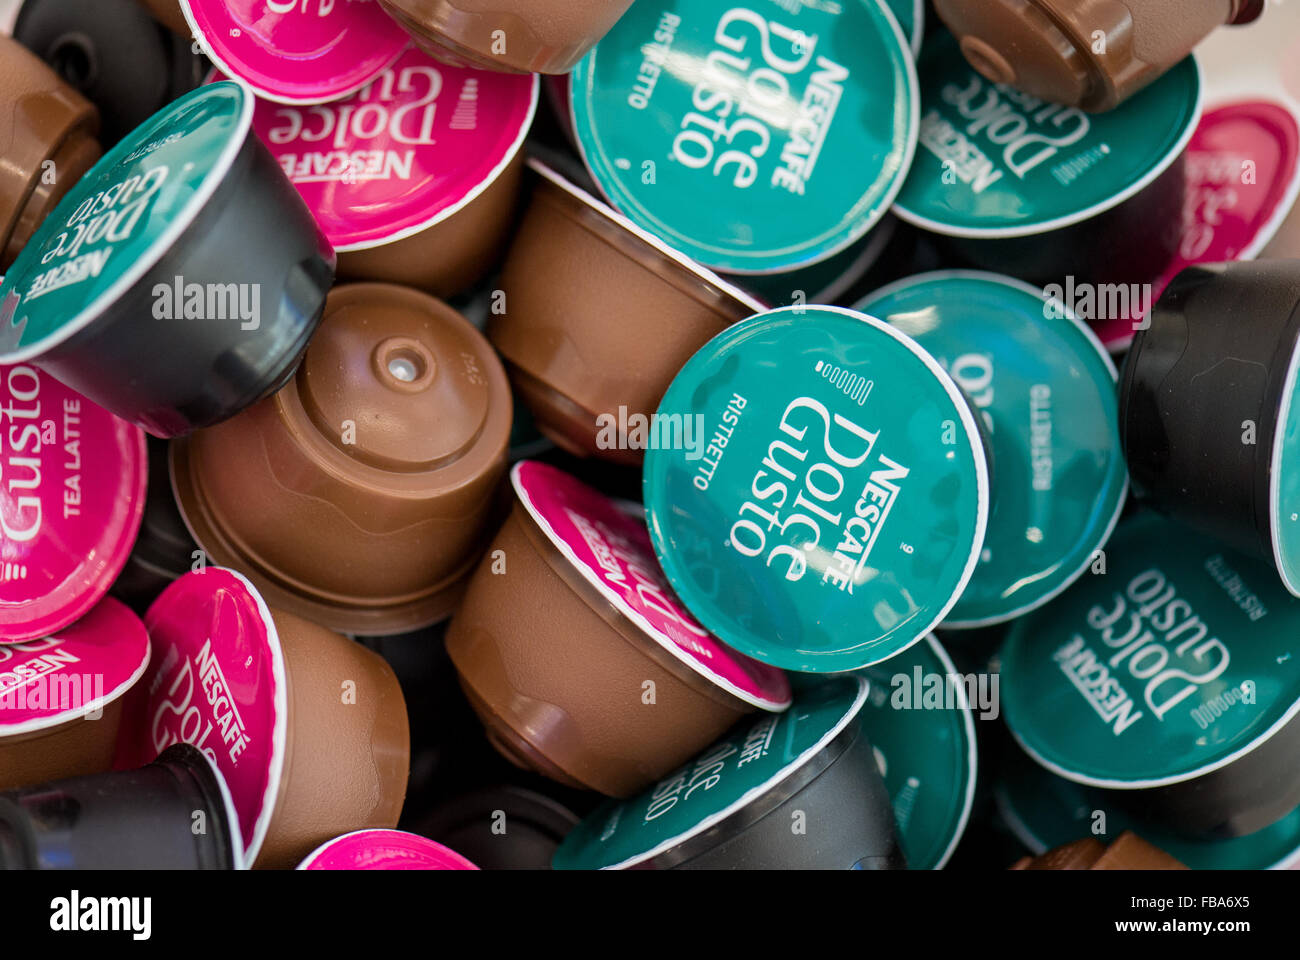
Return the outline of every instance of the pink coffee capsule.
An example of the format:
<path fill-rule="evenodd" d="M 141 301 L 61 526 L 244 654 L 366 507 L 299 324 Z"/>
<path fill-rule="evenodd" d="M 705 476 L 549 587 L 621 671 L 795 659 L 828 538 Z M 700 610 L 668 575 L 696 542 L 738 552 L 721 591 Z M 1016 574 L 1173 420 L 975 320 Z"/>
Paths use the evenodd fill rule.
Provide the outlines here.
<path fill-rule="evenodd" d="M 141 522 L 146 498 L 147 454 L 143 432 L 96 405 L 32 366 L 0 366 L 0 644 L 24 642 L 51 635 L 85 615 L 107 592 L 128 558 Z"/>
<path fill-rule="evenodd" d="M 513 226 L 522 166 L 521 148 L 534 115 L 539 94 L 539 80 L 533 75 L 506 74 L 443 64 L 412 47 L 355 94 L 333 103 L 307 107 L 261 102 L 254 113 L 254 128 L 296 187 L 339 256 L 340 278 L 393 282 L 419 287 L 444 298 L 459 293 L 487 273 L 497 260 Z"/>
<path fill-rule="evenodd" d="M 1091 323 L 1104 345 L 1112 352 L 1127 350 L 1147 314 L 1174 278 L 1186 267 L 1196 264 L 1255 259 L 1278 231 L 1300 188 L 1300 123 L 1294 110 L 1278 102 L 1247 100 L 1222 104 L 1205 112 L 1185 153 L 1186 186 L 1179 247 L 1174 260 L 1148 288 L 1130 293 L 1128 310 L 1111 308 L 1098 291 L 1094 301 L 1089 290 L 1077 294 L 1071 282 L 1052 292 Z"/>
<path fill-rule="evenodd" d="M 362 87 L 393 62 L 408 45 L 408 35 L 372 0 L 180 0 L 182 11 L 204 51 L 223 72 L 248 84 L 260 97 L 283 103 L 312 104 L 339 99 Z"/>

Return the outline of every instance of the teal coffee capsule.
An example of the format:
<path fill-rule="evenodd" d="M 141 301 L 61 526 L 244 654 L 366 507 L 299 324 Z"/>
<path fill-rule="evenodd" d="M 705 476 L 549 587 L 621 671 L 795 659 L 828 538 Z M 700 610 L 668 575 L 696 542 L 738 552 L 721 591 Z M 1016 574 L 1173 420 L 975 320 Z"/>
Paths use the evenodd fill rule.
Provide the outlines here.
<path fill-rule="evenodd" d="M 668 0 L 659 4 L 634 4 L 572 72 L 571 101 L 576 140 L 595 181 L 620 213 L 703 265 L 728 274 L 780 273 L 829 258 L 863 236 L 886 213 L 903 182 L 916 148 L 918 124 L 917 78 L 908 39 L 888 6 L 879 0 L 797 4 L 737 3 L 726 0 Z"/>
<path fill-rule="evenodd" d="M 990 675 L 960 675 L 948 654 L 933 634 L 901 654 L 863 671 L 871 684 L 861 717 L 862 727 L 873 745 L 876 761 L 892 800 L 901 845 L 910 869 L 941 869 L 947 864 L 966 829 L 974 802 L 978 768 L 976 735 L 972 710 L 979 709 L 988 717 L 998 690 L 990 685 Z"/>
<path fill-rule="evenodd" d="M 297 191 L 252 130 L 253 94 L 241 85 L 227 81 L 202 87 L 166 106 L 119 142 L 69 191 L 27 243 L 0 285 L 0 364 L 31 363 L 109 411 L 161 438 L 173 437 L 220 422 L 277 390 L 292 374 L 321 316 L 336 257 Z"/>
<path fill-rule="evenodd" d="M 1001 655 L 1002 710 L 1012 733 L 1032 759 L 1057 775 L 1104 792 L 1139 821 L 1193 837 L 1239 837 L 1267 827 L 1300 805 L 1300 769 L 1294 761 L 1300 746 L 1300 601 L 1288 595 L 1267 565 L 1149 512 L 1122 524 L 1105 550 L 1104 572 L 1086 575 L 1057 601 L 1013 623 Z"/>
<path fill-rule="evenodd" d="M 787 712 L 746 719 L 694 760 L 629 800 L 605 802 L 568 834 L 551 862 L 558 869 L 901 869 L 905 867 L 889 798 L 877 768 L 877 759 L 859 720 L 869 686 L 864 679 L 844 677 L 805 686 Z"/>
<path fill-rule="evenodd" d="M 703 444 L 660 442 L 647 451 L 642 480 L 652 542 L 673 587 L 698 620 L 727 644 L 755 658 L 788 669 L 828 673 L 856 669 L 889 658 L 922 638 L 947 615 L 970 580 L 978 561 L 989 511 L 989 478 L 985 452 L 975 416 L 953 379 L 911 338 L 882 321 L 840 307 L 812 306 L 777 309 L 738 323 L 711 340 L 689 360 L 670 386 L 655 417 L 661 440 L 688 423 Z"/>
<path fill-rule="evenodd" d="M 943 30 L 927 40 L 918 59 L 921 93 L 920 148 L 893 209 L 903 220 L 943 237 L 950 252 L 974 265 L 1042 284 L 1063 283 L 1068 275 L 1090 283 L 1152 283 L 1175 256 L 1180 241 L 1186 179 L 1182 158 L 1201 117 L 1202 76 L 1194 58 L 1188 57 L 1115 110 L 1097 115 L 1040 99 L 1005 84 L 990 82 L 967 63 L 955 37 Z"/>
<path fill-rule="evenodd" d="M 948 270 L 905 279 L 868 296 L 857 307 L 894 325 L 938 360 L 976 408 L 989 438 L 995 477 L 989 524 L 977 569 L 944 622 L 945 627 L 975 627 L 1004 622 L 1047 603 L 1087 570 L 1113 529 L 1127 496 L 1127 474 L 1121 450 L 1116 397 L 1117 370 L 1095 335 L 1064 304 L 1017 280 L 989 273 Z"/>

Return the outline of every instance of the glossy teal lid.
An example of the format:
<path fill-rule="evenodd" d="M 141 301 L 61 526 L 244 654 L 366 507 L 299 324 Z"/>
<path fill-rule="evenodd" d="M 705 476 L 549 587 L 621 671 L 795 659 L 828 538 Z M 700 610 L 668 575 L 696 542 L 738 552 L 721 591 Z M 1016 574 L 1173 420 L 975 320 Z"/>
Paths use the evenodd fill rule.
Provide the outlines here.
<path fill-rule="evenodd" d="M 1096 114 L 1045 102 L 1006 85 L 990 83 L 968 64 L 951 32 L 937 32 L 926 41 L 918 60 L 922 103 L 918 152 L 895 204 L 896 214 L 921 228 L 952 236 L 986 238 L 1024 236 L 1049 232 L 1091 218 L 1139 193 L 1179 158 L 1193 134 L 1200 119 L 1202 87 L 1199 66 L 1190 55 L 1159 79 L 1110 112 Z"/>
<path fill-rule="evenodd" d="M 1095 335 L 1063 305 L 1023 282 L 995 274 L 947 270 L 909 278 L 869 295 L 856 308 L 877 316 L 911 336 L 950 373 L 980 413 L 991 445 L 995 480 L 989 525 L 977 569 L 943 624 L 948 627 L 975 627 L 1006 621 L 1044 604 L 1083 574 L 1112 531 L 1126 498 L 1128 482 L 1118 427 L 1117 371 Z"/>
<path fill-rule="evenodd" d="M 975 569 L 988 515 L 989 483 L 984 451 L 972 412 L 953 381 L 913 340 L 879 320 L 838 307 L 780 308 L 740 322 L 713 339 L 692 357 L 671 384 L 656 415 L 662 426 L 689 426 L 708 441 L 700 447 L 660 444 L 646 452 L 644 490 L 651 540 L 673 588 L 703 625 L 730 646 L 763 661 L 788 669 L 822 672 L 852 670 L 886 659 L 921 639 L 948 613 Z"/>
<path fill-rule="evenodd" d="M 898 655 L 863 671 L 870 684 L 860 724 L 872 745 L 884 781 L 892 799 L 901 843 L 910 869 L 942 869 L 965 832 L 974 799 L 978 765 L 975 726 L 965 680 L 937 639 L 932 635 Z"/>
<path fill-rule="evenodd" d="M 1007 724 L 1026 751 L 1043 766 L 1068 779 L 1097 787 L 1141 789 L 1184 782 L 1241 760 L 1280 731 L 1300 712 L 1300 602 L 1284 589 L 1269 565 L 1221 547 L 1219 543 L 1154 514 L 1142 514 L 1120 525 L 1105 550 L 1105 574 L 1088 573 L 1056 601 L 1014 622 L 1001 653 L 1002 705 Z"/>
<path fill-rule="evenodd" d="M 900 188 L 915 150 L 918 125 L 917 79 L 909 43 L 889 7 L 879 0 L 839 0 L 833 3 L 737 3 L 730 0 L 665 0 L 656 4 L 636 3 L 573 71 L 571 93 L 574 130 L 585 161 L 599 187 L 625 216 L 706 266 L 729 273 L 768 273 L 794 269 L 830 257 L 866 233 L 886 212 Z"/>

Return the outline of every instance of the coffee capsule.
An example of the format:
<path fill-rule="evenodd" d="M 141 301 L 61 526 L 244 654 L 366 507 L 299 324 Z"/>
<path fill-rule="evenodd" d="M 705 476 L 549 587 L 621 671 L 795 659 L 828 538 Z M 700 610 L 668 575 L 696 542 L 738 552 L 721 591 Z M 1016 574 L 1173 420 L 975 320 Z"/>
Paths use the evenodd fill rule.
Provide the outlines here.
<path fill-rule="evenodd" d="M 855 307 L 884 320 L 914 339 L 954 378 L 985 423 L 997 479 L 979 565 L 943 623 L 946 628 L 975 627 L 1006 622 L 1049 601 L 1085 572 L 1112 531 L 1127 497 L 1127 479 L 1117 423 L 1116 368 L 1092 332 L 1062 303 L 1017 280 L 986 273 L 947 270 L 905 279 L 869 295 Z"/>
<path fill-rule="evenodd" d="M 419 822 L 419 833 L 463 852 L 482 869 L 550 869 L 552 857 L 561 841 L 578 822 L 578 816 L 555 800 L 533 791 L 513 786 L 499 786 L 462 795 L 441 804 Z"/>
<path fill-rule="evenodd" d="M 374 0 L 180 0 L 181 10 L 198 44 L 222 72 L 247 84 L 262 99 L 289 104 L 315 104 L 340 99 L 366 85 L 395 61 L 408 44 L 406 33 L 388 17 Z"/>
<path fill-rule="evenodd" d="M 1223 104 L 1205 112 L 1185 153 L 1186 186 L 1180 240 L 1174 259 L 1152 283 L 1139 286 L 1076 284 L 1073 276 L 1046 288 L 1049 294 L 1063 300 L 1093 326 L 1102 342 L 1114 353 L 1129 349 L 1135 332 L 1145 327 L 1152 306 L 1181 270 L 1191 265 L 1285 255 L 1271 244 L 1300 191 L 1300 120 L 1292 108 L 1275 101 L 1248 99 Z"/>
<path fill-rule="evenodd" d="M 921 92 L 921 146 L 893 209 L 902 219 L 945 238 L 950 252 L 982 268 L 1006 273 L 1037 284 L 1064 282 L 1068 275 L 1092 283 L 1144 283 L 1153 281 L 1176 255 L 1185 187 L 1183 152 L 1201 118 L 1201 79 L 1196 61 L 1190 56 L 1116 111 L 1095 116 L 988 82 L 966 64 L 953 36 L 942 32 L 926 43 L 918 61 Z"/>
<path fill-rule="evenodd" d="M 26 246 L 0 286 L 0 363 L 31 362 L 110 411 L 162 438 L 224 420 L 278 388 L 292 373 L 319 318 L 334 267 L 334 255 L 297 192 L 251 130 L 254 96 L 236 83 L 205 85 L 169 105 L 120 142 L 71 190 Z"/>
<path fill-rule="evenodd" d="M 0 790 L 111 769 L 122 714 L 123 696 L 143 675 L 151 653 L 145 627 L 131 611 L 112 598 L 106 598 L 74 624 L 41 638 L 23 643 L 0 645 Z"/>
<path fill-rule="evenodd" d="M 191 29 L 180 6 L 180 0 L 136 0 L 152 14 L 157 21 L 179 36 L 189 40 L 191 36 Z"/>
<path fill-rule="evenodd" d="M 447 634 L 447 650 L 460 675 L 462 686 L 497 749 L 520 767 L 538 772 L 568 786 L 592 789 L 613 796 L 629 796 L 703 748 L 748 711 L 784 711 L 790 702 L 788 683 L 781 672 L 736 654 L 716 641 L 676 602 L 655 562 L 641 518 L 555 467 L 524 461 L 510 471 L 517 502 L 477 570 Z"/>
<path fill-rule="evenodd" d="M 567 74 L 597 41 L 604 36 L 631 5 L 632 0 L 444 0 L 378 0 L 385 10 L 406 29 L 423 50 L 447 62 L 489 70 L 526 73 Z"/>
<path fill-rule="evenodd" d="M 166 589 L 145 615 L 154 657 L 147 675 L 126 705 L 116 763 L 119 769 L 140 765 L 180 740 L 195 745 L 214 761 L 228 783 L 237 811 L 246 863 L 259 867 L 292 867 L 325 840 L 362 827 L 395 827 L 404 799 L 409 763 L 409 730 L 403 697 L 393 672 L 381 658 L 356 643 L 292 615 L 270 610 L 250 582 L 231 570 L 209 567 L 182 577 Z"/>
<path fill-rule="evenodd" d="M 943 869 L 966 830 L 974 801 L 978 769 L 976 737 L 972 709 L 990 710 L 988 676 L 960 675 L 949 656 L 933 634 L 897 656 L 862 672 L 870 685 L 859 723 L 872 744 L 876 763 L 892 801 L 901 849 L 911 870 Z"/>
<path fill-rule="evenodd" d="M 167 585 L 205 561 L 181 518 L 170 483 L 167 441 L 148 437 L 148 487 L 142 521 L 130 554 L 110 590 L 111 595 L 121 600 L 141 615 Z"/>
<path fill-rule="evenodd" d="M 1065 778 L 1106 791 L 1112 804 L 1123 806 L 1138 820 L 1193 837 L 1240 836 L 1269 826 L 1300 804 L 1300 769 L 1292 762 L 1300 740 L 1300 659 L 1295 648 L 1300 636 L 1300 602 L 1286 594 L 1267 566 L 1154 514 L 1143 514 L 1121 525 L 1105 550 L 1105 575 L 1086 576 L 1054 603 L 1013 623 L 1001 654 L 1002 705 L 1007 724 L 1023 748 L 1042 766 Z"/>
<path fill-rule="evenodd" d="M 787 669 L 828 673 L 856 669 L 887 659 L 920 640 L 947 616 L 974 574 L 989 513 L 989 479 L 985 451 L 972 410 L 951 377 L 907 335 L 873 317 L 836 307 L 810 306 L 777 309 L 737 324 L 701 348 L 674 379 L 656 414 L 657 422 L 692 425 L 701 443 L 649 449 L 644 466 L 645 503 L 652 542 L 670 583 L 692 614 L 724 643 L 759 660 Z"/>
<path fill-rule="evenodd" d="M 163 28 L 134 0 L 97 0 L 89 5 L 81 0 L 25 0 L 14 27 L 14 38 L 41 57 L 68 83 L 95 105 L 101 118 L 100 143 L 109 148 L 167 104 L 201 84 L 208 67 L 205 59 L 191 50 L 189 41 Z"/>
<path fill-rule="evenodd" d="M 297 866 L 298 870 L 478 870 L 477 866 L 456 852 L 440 844 L 414 834 L 393 830 L 368 829 L 349 833 L 322 844 Z"/>
<path fill-rule="evenodd" d="M 229 792 L 216 766 L 198 750 L 186 744 L 176 744 L 144 768 L 82 776 L 0 794 L 0 869 L 85 870 L 228 870 L 242 867 L 238 826 Z"/>
<path fill-rule="evenodd" d="M 893 812 L 871 745 L 858 720 L 867 694 L 867 682 L 857 678 L 836 678 L 801 690 L 789 712 L 744 721 L 693 760 L 629 800 L 607 802 L 579 824 L 558 848 L 552 864 L 557 869 L 903 869 L 906 864 L 896 831 Z"/>
<path fill-rule="evenodd" d="M 442 65 L 411 48 L 357 93 L 342 101 L 305 108 L 260 102 L 254 113 L 254 129 L 300 192 L 339 257 L 340 278 L 396 282 L 416 286 L 443 297 L 462 292 L 479 281 L 494 264 L 509 239 L 522 172 L 519 150 L 532 122 L 538 95 L 538 78 L 506 75 Z"/>
<path fill-rule="evenodd" d="M 1108 845 L 1092 836 L 1066 844 L 1034 857 L 1024 857 L 1011 866 L 1011 870 L 1183 870 L 1188 868 L 1160 849 L 1147 842 L 1131 831 L 1123 831 Z"/>
<path fill-rule="evenodd" d="M 144 434 L 32 367 L 21 363 L 0 370 L 0 644 L 36 639 L 61 630 L 88 612 L 108 590 L 129 556 L 145 506 L 147 464 Z"/>
<path fill-rule="evenodd" d="M 1076 2 L 1049 0 L 935 0 L 936 13 L 960 40 L 960 50 L 970 65 L 991 83 L 1011 86 L 1035 98 L 1094 112 L 1110 111 L 1171 70 L 1216 27 L 1232 23 L 1247 23 L 1259 17 L 1265 0 L 1199 0 L 1193 3 L 1170 3 L 1163 0 L 1091 0 Z"/>
<path fill-rule="evenodd" d="M 1107 831 L 1097 838 L 1103 843 L 1135 829 L 1150 843 L 1190 869 L 1254 870 L 1295 868 L 1300 865 L 1300 807 L 1269 826 L 1245 836 L 1219 839 L 1189 839 L 1154 823 L 1136 823 L 1106 792 L 1063 779 L 1035 764 L 1016 748 L 1000 765 L 999 781 L 995 786 L 996 817 L 1005 822 L 1035 857 L 1101 829 Z M 1106 816 L 1103 824 L 1097 816 L 1098 811 Z"/>
<path fill-rule="evenodd" d="M 496 488 L 505 471 L 512 402 L 503 368 L 483 336 L 446 304 L 418 291 L 381 283 L 339 286 L 329 294 L 324 320 L 295 376 L 278 393 L 223 424 L 172 444 L 173 484 L 183 517 L 198 544 L 217 562 L 245 572 L 274 605 L 339 631 L 367 635 L 399 633 L 429 625 L 451 613 L 497 517 Z"/>
<path fill-rule="evenodd" d="M 1121 432 L 1135 491 L 1167 514 L 1248 553 L 1271 560 L 1288 590 L 1300 596 L 1300 395 L 1295 379 L 1300 371 L 1300 261 L 1261 261 L 1191 267 L 1179 274 L 1152 310 L 1148 328 L 1138 332 L 1125 365 L 1121 403 Z"/>
<path fill-rule="evenodd" d="M 0 33 L 0 155 L 5 161 L 0 167 L 0 272 L 10 267 L 30 241 L 45 218 L 100 157 L 100 146 L 96 138 L 100 126 L 96 108 L 41 60 L 17 42 Z"/>
<path fill-rule="evenodd" d="M 500 282 L 503 309 L 489 316 L 488 334 L 508 365 L 516 391 L 531 409 L 541 431 L 569 453 L 600 456 L 620 462 L 639 463 L 651 438 L 647 433 L 650 417 L 674 374 L 699 347 L 734 322 L 761 310 L 762 303 L 669 247 L 540 163 L 529 162 L 536 176 L 530 205 L 506 258 Z"/>
<path fill-rule="evenodd" d="M 896 19 L 883 2 L 820 4 L 761 12 L 723 0 L 670 0 L 664 3 L 634 5 L 571 74 L 574 127 L 583 157 L 599 187 L 625 216 L 702 264 L 732 274 L 765 274 L 803 267 L 832 256 L 866 234 L 889 209 L 911 164 L 918 135 L 918 86 L 912 54 Z"/>
<path fill-rule="evenodd" d="M 1294 141 L 1294 131 L 1300 127 L 1300 6 L 1272 4 L 1267 17 L 1239 29 L 1218 31 L 1197 49 L 1205 72 L 1207 104 L 1230 108 L 1236 104 L 1273 115 L 1275 125 L 1283 127 L 1290 143 Z M 1300 259 L 1300 208 L 1295 201 L 1297 186 L 1277 206 L 1276 213 L 1281 225 L 1259 255 L 1262 259 Z M 1256 150 L 1246 150 L 1244 159 L 1254 159 Z M 1205 258 L 1215 262 L 1232 258 L 1226 256 Z M 1267 183 L 1264 173 L 1256 179 L 1262 184 Z M 1286 120 L 1277 117 L 1282 111 L 1287 114 Z M 1237 190 L 1240 195 L 1255 192 Z"/>

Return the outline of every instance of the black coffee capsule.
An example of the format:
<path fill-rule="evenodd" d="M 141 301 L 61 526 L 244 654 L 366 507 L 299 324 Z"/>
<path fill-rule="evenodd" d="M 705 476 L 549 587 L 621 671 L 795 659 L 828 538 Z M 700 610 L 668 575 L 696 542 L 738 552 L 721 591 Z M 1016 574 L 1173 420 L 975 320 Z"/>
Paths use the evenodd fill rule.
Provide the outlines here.
<path fill-rule="evenodd" d="M 1300 397 L 1297 393 L 1297 338 L 1300 333 L 1300 261 L 1257 261 L 1192 266 L 1179 273 L 1151 311 L 1149 327 L 1136 335 L 1123 374 L 1120 418 L 1124 449 L 1134 490 L 1163 512 L 1242 551 L 1273 562 L 1289 592 L 1300 596 Z"/>
<path fill-rule="evenodd" d="M 237 869 L 243 864 L 234 811 L 226 786 L 213 764 L 197 749 L 183 742 L 168 749 L 154 762 L 139 769 L 72 778 L 0 794 L 0 869 Z"/>
<path fill-rule="evenodd" d="M 858 720 L 867 695 L 867 682 L 855 677 L 839 677 L 801 689 L 787 712 L 747 718 L 695 760 L 629 800 L 606 802 L 577 826 L 561 844 L 552 862 L 556 869 L 902 869 L 907 865 L 897 835 L 893 810 L 870 743 Z"/>
<path fill-rule="evenodd" d="M 574 813 L 553 799 L 523 788 L 507 785 L 471 792 L 441 804 L 419 823 L 417 832 L 460 852 L 482 869 L 549 869 L 552 857 L 560 843 L 579 820 Z"/>
<path fill-rule="evenodd" d="M 133 0 L 26 0 L 18 14 L 12 36 L 43 59 L 69 84 L 98 107 L 101 119 L 100 141 L 108 148 L 174 99 L 200 85 L 209 67 L 205 58 L 192 52 L 191 42 L 167 30 Z"/>
<path fill-rule="evenodd" d="M 24 248 L 0 287 L 0 363 L 30 362 L 112 412 L 160 437 L 176 436 L 226 419 L 278 389 L 292 374 L 321 315 L 336 263 L 334 254 L 297 191 L 251 129 L 253 97 L 246 89 L 227 81 L 199 88 L 160 111 L 120 142 L 74 186 Z"/>

